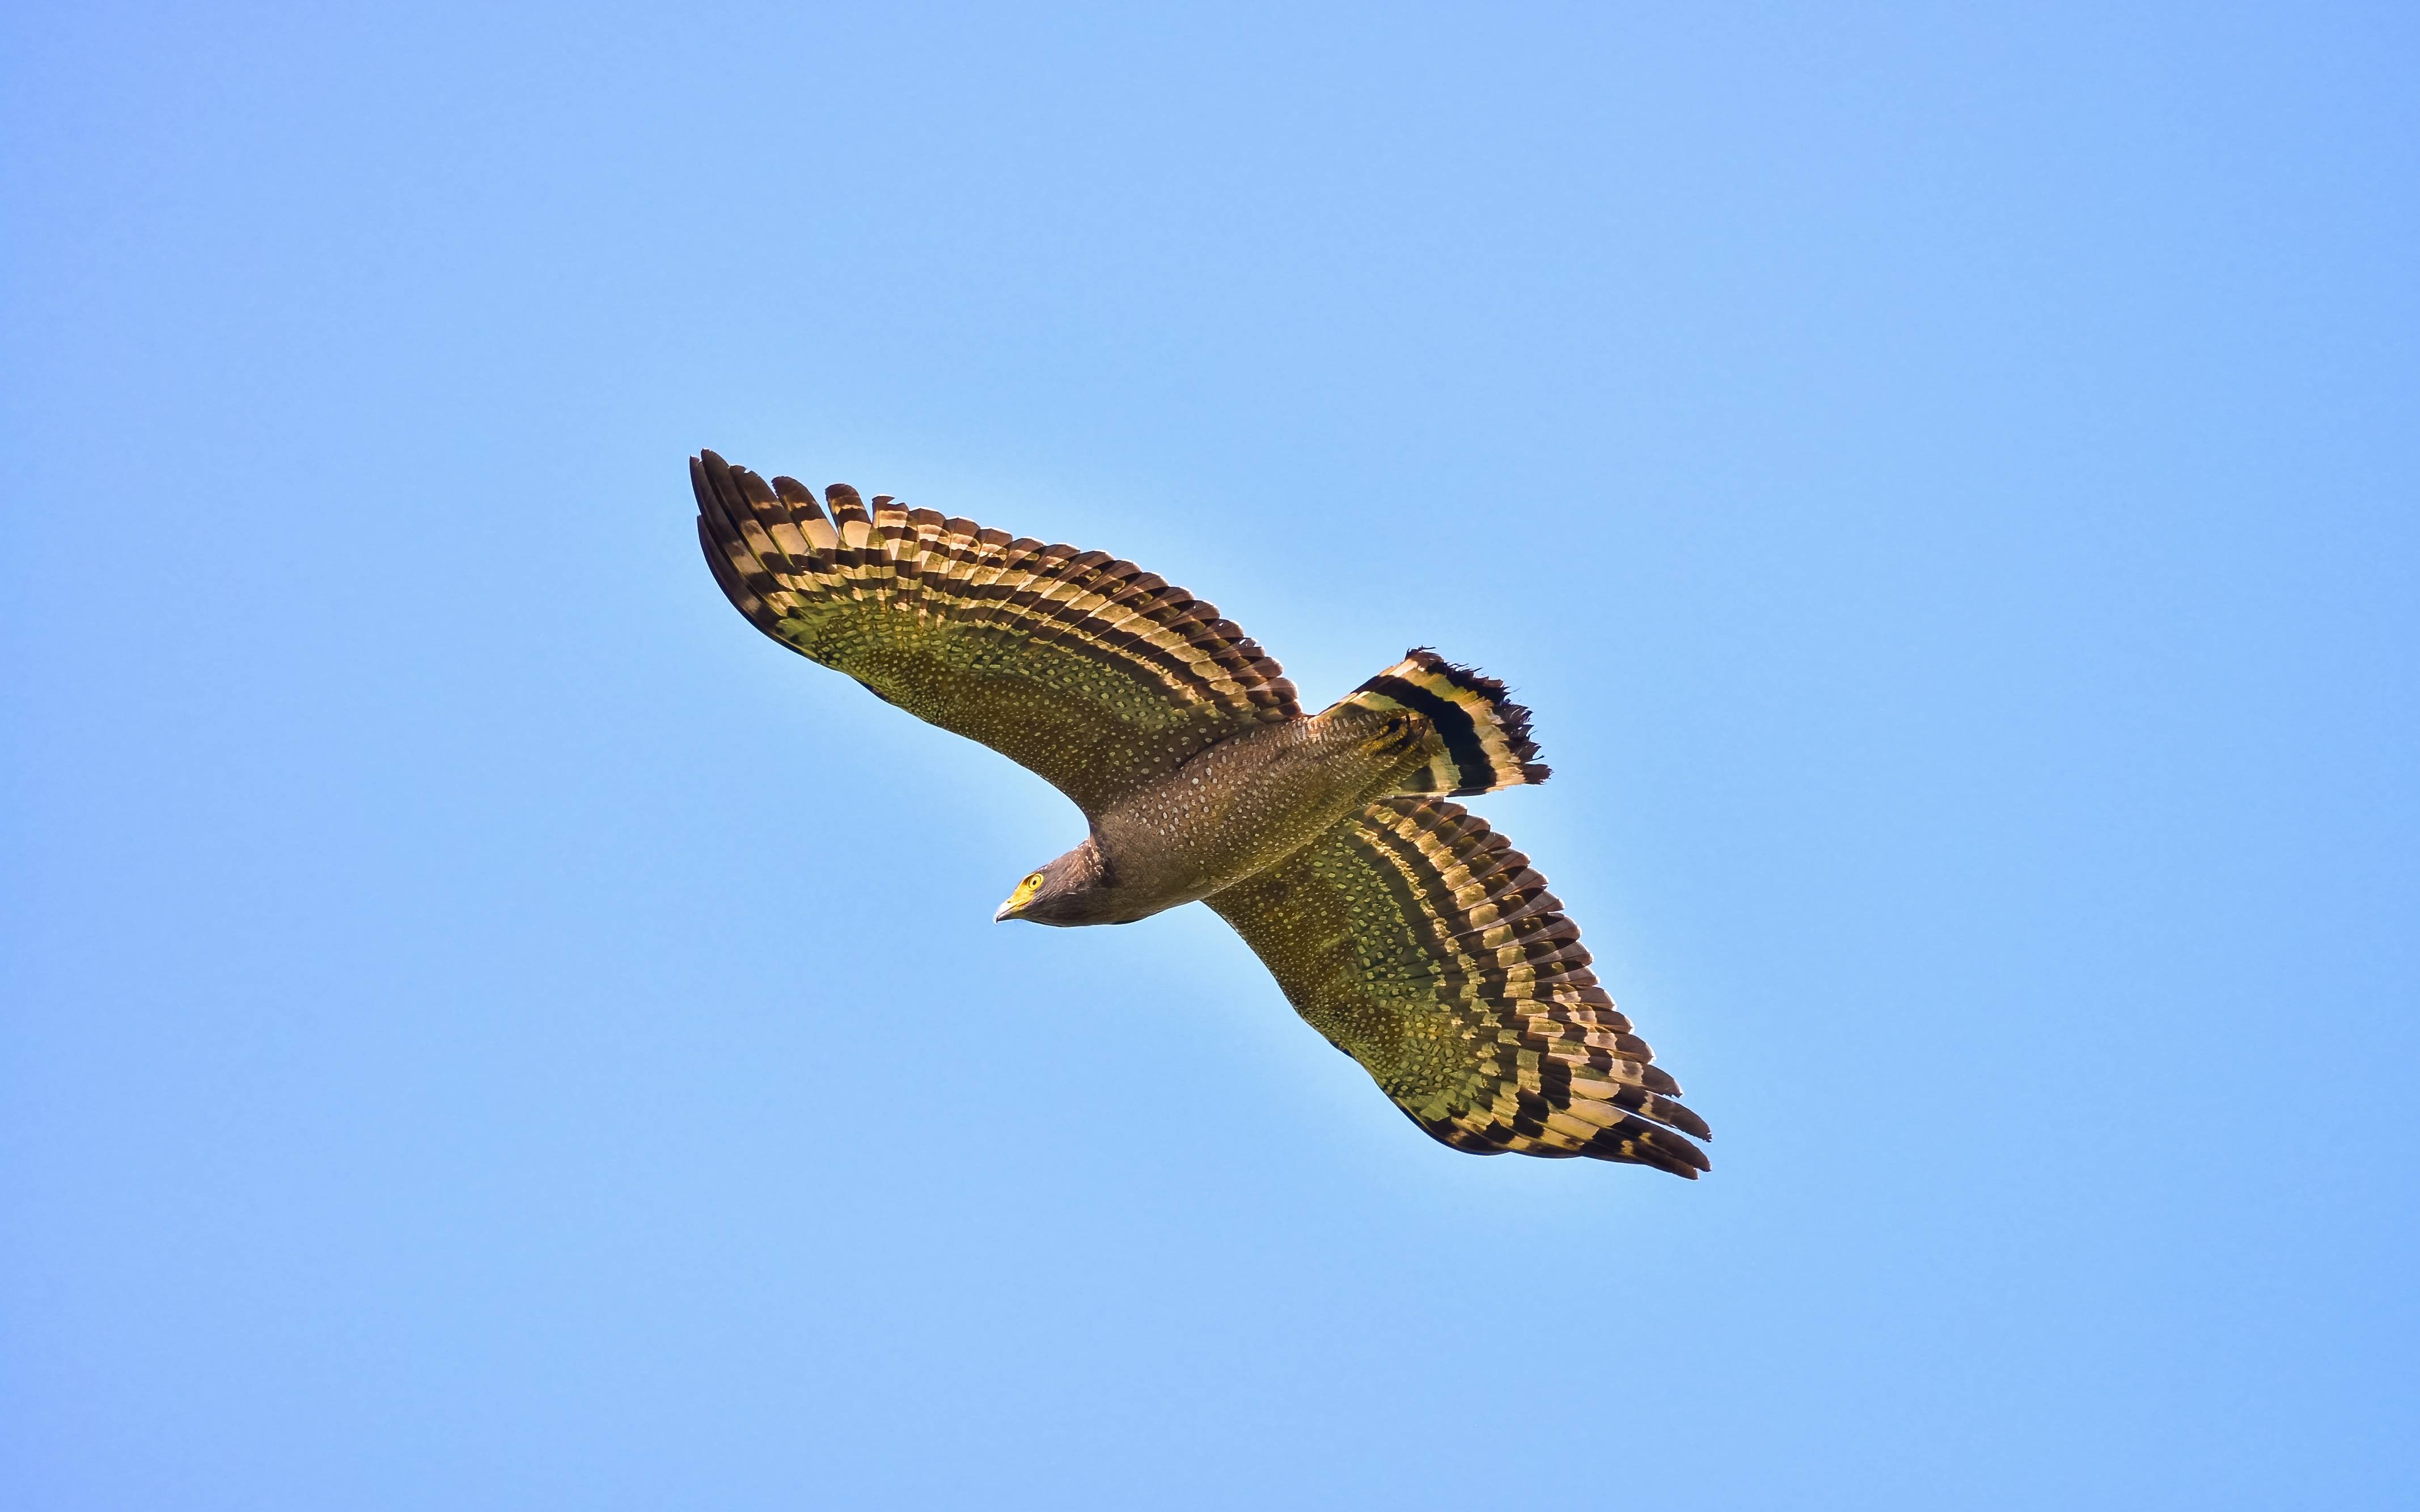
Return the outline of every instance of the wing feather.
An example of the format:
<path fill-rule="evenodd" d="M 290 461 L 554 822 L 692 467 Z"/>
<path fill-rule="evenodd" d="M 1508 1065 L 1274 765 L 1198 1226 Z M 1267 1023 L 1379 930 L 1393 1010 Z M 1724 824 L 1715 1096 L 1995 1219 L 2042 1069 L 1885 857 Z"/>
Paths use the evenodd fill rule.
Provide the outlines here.
<path fill-rule="evenodd" d="M 1211 743 L 1254 726 L 1300 717 L 1294 687 L 1272 659 L 1212 606 L 1110 554 L 1019 537 L 879 497 L 870 505 L 849 486 L 831 485 L 821 504 L 794 478 L 765 480 L 706 451 L 690 462 L 702 548 L 717 581 L 736 608 L 764 633 L 924 719 L 997 749 L 1051 781 L 1090 815 Z"/>
<path fill-rule="evenodd" d="M 1524 855 L 1461 806 L 1435 798 L 1392 798 L 1368 807 L 1277 868 L 1206 900 L 1267 964 L 1295 1010 L 1340 1049 L 1356 1058 L 1414 1122 L 1445 1144 L 1472 1152 L 1581 1156 L 1642 1164 L 1692 1179 L 1710 1165 L 1694 1142 L 1710 1134 L 1699 1117 L 1674 1100 L 1681 1091 L 1597 981 L 1576 929 Z"/>

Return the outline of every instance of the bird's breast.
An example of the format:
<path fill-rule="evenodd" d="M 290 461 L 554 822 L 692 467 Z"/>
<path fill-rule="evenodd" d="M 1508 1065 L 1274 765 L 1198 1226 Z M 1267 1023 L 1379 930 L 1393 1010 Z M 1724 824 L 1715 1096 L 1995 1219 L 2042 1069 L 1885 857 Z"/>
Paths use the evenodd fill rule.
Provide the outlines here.
<path fill-rule="evenodd" d="M 1371 732 L 1334 724 L 1322 716 L 1258 729 L 1210 747 L 1099 816 L 1094 826 L 1116 887 L 1161 908 L 1209 896 L 1284 859 L 1388 789 L 1392 780 L 1423 759 L 1419 749 L 1371 737 Z"/>

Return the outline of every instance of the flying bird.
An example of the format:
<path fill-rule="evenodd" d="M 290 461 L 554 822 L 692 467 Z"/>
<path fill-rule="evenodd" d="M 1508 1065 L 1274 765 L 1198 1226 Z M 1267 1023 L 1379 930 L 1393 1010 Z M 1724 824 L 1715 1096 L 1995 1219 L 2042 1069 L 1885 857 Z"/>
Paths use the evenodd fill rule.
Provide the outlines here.
<path fill-rule="evenodd" d="M 1198 900 L 1226 919 L 1264 964 L 1298 1015 L 1365 1070 L 1416 1125 L 1463 1151 L 1628 1161 L 1695 1180 L 1708 1130 L 1597 980 L 1575 926 L 1526 856 L 1451 798 L 1544 781 L 1527 712 L 1494 679 L 1417 649 L 1318 715 L 1306 715 L 1277 662 L 1213 606 L 1109 553 L 1040 543 L 833 484 L 820 500 L 791 477 L 766 480 L 706 450 L 690 461 L 703 551 L 723 594 L 763 633 L 922 719 L 987 746 L 1045 778 L 1077 805 L 1091 826 L 1083 842 L 1022 878 L 994 917 L 1063 926 L 1129 922 Z"/>

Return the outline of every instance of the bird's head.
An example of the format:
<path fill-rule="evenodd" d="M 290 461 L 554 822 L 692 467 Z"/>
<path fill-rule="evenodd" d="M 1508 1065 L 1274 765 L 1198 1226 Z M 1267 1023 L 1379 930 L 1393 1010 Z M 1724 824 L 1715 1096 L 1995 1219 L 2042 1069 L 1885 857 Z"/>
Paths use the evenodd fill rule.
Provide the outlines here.
<path fill-rule="evenodd" d="M 1082 844 L 1025 876 L 995 914 L 995 921 L 1020 919 L 1052 925 L 1078 925 L 1104 921 L 1101 913 L 1105 870 L 1097 845 L 1089 837 Z"/>

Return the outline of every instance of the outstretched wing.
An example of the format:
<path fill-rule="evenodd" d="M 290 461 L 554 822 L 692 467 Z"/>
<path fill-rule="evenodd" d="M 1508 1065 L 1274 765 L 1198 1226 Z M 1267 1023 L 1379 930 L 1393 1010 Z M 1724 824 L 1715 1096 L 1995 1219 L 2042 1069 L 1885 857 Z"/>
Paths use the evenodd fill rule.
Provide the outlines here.
<path fill-rule="evenodd" d="M 1294 687 L 1274 660 L 1214 607 L 1108 553 L 1044 544 L 876 497 L 870 511 L 850 486 L 828 488 L 829 519 L 810 491 L 789 477 L 767 482 L 706 451 L 690 462 L 703 550 L 727 597 L 767 635 L 841 672 L 919 717 L 985 745 L 1046 778 L 1090 815 L 1214 741 L 1258 725 L 1299 717 Z"/>
<path fill-rule="evenodd" d="M 1434 798 L 1392 798 L 1363 809 L 1280 866 L 1208 899 L 1270 969 L 1294 1008 L 1338 1048 L 1356 1058 L 1414 1121 L 1438 1140 L 1467 1152 L 1591 1157 L 1644 1164 L 1692 1179 L 1710 1163 L 1689 1137 L 1708 1137 L 1705 1122 L 1673 1100 L 1680 1090 L 1596 980 L 1576 929 L 1526 857 L 1460 805 Z"/>

